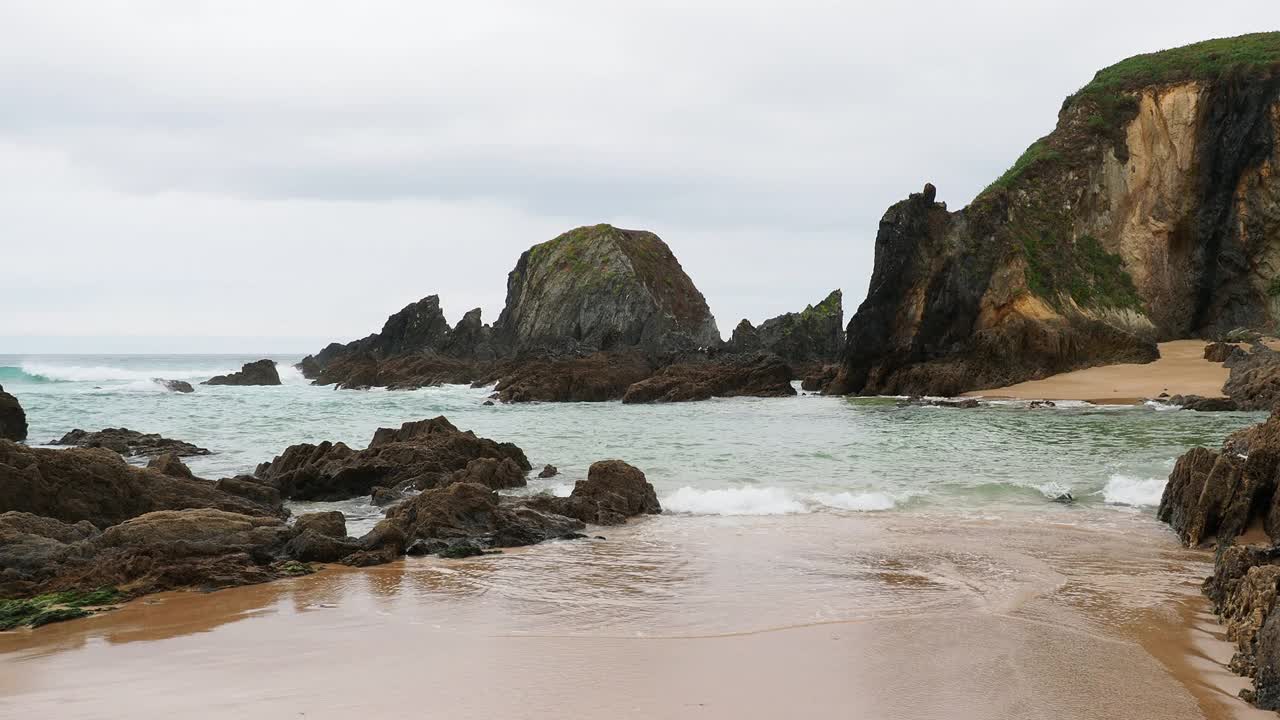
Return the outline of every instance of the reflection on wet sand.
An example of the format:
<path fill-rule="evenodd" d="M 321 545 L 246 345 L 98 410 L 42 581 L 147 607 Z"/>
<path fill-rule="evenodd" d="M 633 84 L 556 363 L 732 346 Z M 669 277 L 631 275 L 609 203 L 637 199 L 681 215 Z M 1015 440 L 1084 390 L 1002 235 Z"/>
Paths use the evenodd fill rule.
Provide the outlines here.
<path fill-rule="evenodd" d="M 611 531 L 607 540 L 561 542 L 460 561 L 413 559 L 363 571 L 333 566 L 314 576 L 209 594 L 169 593 L 134 602 L 113 613 L 30 631 L 0 634 L 0 716 L 93 717 L 340 717 L 435 712 L 448 717 L 557 717 L 623 713 L 644 717 L 773 717 L 779 716 L 1144 718 L 1230 717 L 1247 711 L 1213 669 L 1222 644 L 1194 625 L 1198 579 L 1207 572 L 1207 555 L 1180 547 L 1146 515 L 1082 510 L 1071 523 L 1049 523 L 1034 515 L 985 518 L 921 514 L 784 516 L 716 519 L 663 516 Z"/>

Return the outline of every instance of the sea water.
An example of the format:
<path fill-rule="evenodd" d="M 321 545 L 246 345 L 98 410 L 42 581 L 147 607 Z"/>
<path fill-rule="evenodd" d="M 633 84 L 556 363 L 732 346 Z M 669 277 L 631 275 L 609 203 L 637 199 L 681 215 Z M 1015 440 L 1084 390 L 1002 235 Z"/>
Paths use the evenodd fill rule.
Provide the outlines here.
<path fill-rule="evenodd" d="M 1102 406 L 1065 402 L 1051 408 L 1030 408 L 1026 402 L 995 402 L 976 409 L 906 406 L 891 398 L 852 399 L 805 394 L 783 399 L 736 398 L 673 404 L 570 403 L 484 404 L 493 389 L 451 385 L 408 391 L 350 391 L 310 385 L 292 365 L 300 358 L 276 355 L 283 385 L 270 387 L 202 386 L 211 375 L 234 371 L 256 357 L 219 355 L 110 355 L 0 356 L 0 384 L 18 397 L 28 413 L 31 445 L 46 444 L 74 428 L 124 427 L 196 443 L 214 454 L 187 460 L 195 473 L 209 479 L 250 472 L 294 443 L 330 440 L 364 448 L 377 428 L 443 415 L 460 428 L 522 447 L 536 469 L 553 463 L 561 473 L 545 481 L 531 477 L 528 491 L 567 494 L 593 461 L 619 457 L 641 468 L 656 488 L 665 511 L 693 516 L 803 515 L 813 513 L 888 513 L 913 510 L 983 513 L 1013 507 L 1060 515 L 1086 507 L 1150 515 L 1177 456 L 1194 445 L 1217 446 L 1228 433 L 1262 419 L 1262 414 L 1171 412 L 1148 406 Z M 381 512 L 361 499 L 335 504 L 300 504 L 299 509 L 336 507 L 349 514 L 353 532 L 373 524 Z M 191 395 L 165 391 L 153 378 L 189 380 L 197 389 Z M 1069 505 L 1051 502 L 1066 492 L 1076 500 Z"/>

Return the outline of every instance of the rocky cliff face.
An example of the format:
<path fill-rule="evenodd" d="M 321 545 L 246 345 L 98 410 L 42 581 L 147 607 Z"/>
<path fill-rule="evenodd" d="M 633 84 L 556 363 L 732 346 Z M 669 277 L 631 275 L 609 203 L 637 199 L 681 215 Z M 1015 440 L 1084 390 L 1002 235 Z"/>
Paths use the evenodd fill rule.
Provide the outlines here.
<path fill-rule="evenodd" d="M 1096 364 L 1149 361 L 1157 357 L 1154 340 L 1217 335 L 1239 326 L 1274 329 L 1280 309 L 1280 182 L 1275 179 L 1280 157 L 1275 139 L 1280 123 L 1280 32 L 1214 41 L 1133 58 L 1099 72 L 1091 83 L 1065 101 L 1055 131 L 1033 144 L 1012 168 L 963 209 L 953 213 L 935 200 L 932 186 L 891 207 L 880 222 L 870 293 L 849 324 L 843 369 L 828 392 L 944 394 L 1002 385 Z"/>
<path fill-rule="evenodd" d="M 784 314 L 765 321 L 757 328 L 744 318 L 736 327 L 726 349 L 731 352 L 746 353 L 764 350 L 775 354 L 795 367 L 814 366 L 837 361 L 844 350 L 845 333 L 843 319 L 842 292 L 837 289 L 816 305 L 809 305 L 802 312 Z"/>
<path fill-rule="evenodd" d="M 598 225 L 578 228 L 524 252 L 509 276 L 506 306 L 494 329 L 503 343 L 517 351 L 540 349 L 584 351 L 611 351 L 638 348 L 653 356 L 714 346 L 721 341 L 716 324 L 703 297 L 664 242 L 653 233 Z"/>

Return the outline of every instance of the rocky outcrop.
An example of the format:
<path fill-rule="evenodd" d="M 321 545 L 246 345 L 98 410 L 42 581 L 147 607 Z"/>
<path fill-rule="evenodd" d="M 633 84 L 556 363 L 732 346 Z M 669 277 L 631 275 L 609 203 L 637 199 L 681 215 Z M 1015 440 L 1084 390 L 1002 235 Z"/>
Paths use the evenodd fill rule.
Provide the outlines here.
<path fill-rule="evenodd" d="M 1273 328 L 1279 316 L 1273 288 L 1280 286 L 1280 256 L 1269 241 L 1280 228 L 1280 149 L 1274 138 L 1280 123 L 1280 35 L 1268 33 L 1209 42 L 1131 59 L 1099 72 L 1091 83 L 1064 102 L 1055 131 L 1036 143 L 968 207 L 953 213 L 936 200 L 932 185 L 888 209 L 880 223 L 869 294 L 849 323 L 843 369 L 831 392 L 946 395 L 1005 385 L 1092 365 L 1154 360 L 1154 340 L 1220 335 L 1235 327 Z"/>
<path fill-rule="evenodd" d="M 809 305 L 799 313 L 788 313 L 765 321 L 756 329 L 746 318 L 740 322 L 727 345 L 730 352 L 738 353 L 766 351 L 777 355 L 793 367 L 810 367 L 816 369 L 839 360 L 844 348 L 845 333 L 841 290 L 835 290 L 817 305 Z"/>
<path fill-rule="evenodd" d="M 671 402 L 705 400 L 714 397 L 781 397 L 792 396 L 797 393 L 790 383 L 794 373 L 790 366 L 778 356 L 768 353 L 760 352 L 755 354 L 724 356 L 699 362 L 687 362 L 667 366 L 649 378 L 635 383 L 628 388 L 622 399 L 623 403 Z"/>
<path fill-rule="evenodd" d="M 551 512 L 546 512 L 518 502 L 503 502 L 495 491 L 482 485 L 471 483 L 456 483 L 425 491 L 390 510 L 386 522 L 401 529 L 410 542 L 418 541 L 428 543 L 431 548 L 428 552 L 439 552 L 451 545 L 463 542 L 484 547 L 510 547 L 534 544 L 575 532 L 583 528 L 582 522 Z"/>
<path fill-rule="evenodd" d="M 1224 363 L 1237 348 L 1234 344 L 1223 342 L 1214 342 L 1207 345 L 1204 350 L 1203 356 L 1205 360 L 1217 363 Z"/>
<path fill-rule="evenodd" d="M 194 477 L 192 471 L 180 460 L 177 454 L 167 452 L 153 458 L 148 462 L 147 467 L 168 476 L 189 479 Z"/>
<path fill-rule="evenodd" d="M 527 486 L 526 474 L 527 470 L 510 458 L 499 459 L 488 457 L 468 461 L 466 467 L 451 474 L 448 483 L 470 483 L 482 485 L 494 490 L 508 489 Z"/>
<path fill-rule="evenodd" d="M 1232 399 L 1240 410 L 1273 410 L 1280 402 L 1280 353 L 1259 342 L 1255 342 L 1248 352 L 1236 347 L 1228 354 L 1224 364 L 1231 370 L 1222 390 Z"/>
<path fill-rule="evenodd" d="M 498 375 L 494 395 L 502 401 L 510 403 L 533 402 L 601 402 L 621 399 L 632 385 L 653 375 L 653 368 L 645 358 L 638 353 L 597 353 L 581 358 L 533 358 L 509 363 Z M 479 384 L 487 384 L 486 379 L 481 379 Z"/>
<path fill-rule="evenodd" d="M 443 417 L 408 423 L 398 428 L 379 428 L 366 450 L 355 451 L 341 443 L 301 444 L 292 446 L 273 460 L 258 467 L 254 476 L 277 490 L 283 497 L 301 500 L 339 500 L 371 494 L 374 487 L 424 489 L 452 482 L 453 473 L 466 470 L 472 461 L 485 458 L 511 462 L 522 474 L 532 468 L 523 452 L 514 445 L 479 437 L 469 431 L 460 431 Z"/>
<path fill-rule="evenodd" d="M 16 441 L 22 441 L 27 438 L 28 430 L 28 425 L 25 412 L 15 396 L 4 391 L 0 385 L 0 439 L 4 439 Z"/>
<path fill-rule="evenodd" d="M 59 439 L 50 441 L 49 445 L 60 445 L 87 448 L 106 448 L 126 457 L 156 457 L 167 454 L 182 457 L 209 455 L 210 451 L 187 442 L 163 437 L 153 433 L 143 433 L 125 428 L 106 428 L 100 431 L 92 432 L 79 429 L 72 430 Z"/>
<path fill-rule="evenodd" d="M 215 376 L 201 384 L 207 385 L 260 386 L 276 386 L 282 384 L 274 361 L 266 359 L 256 361 L 244 364 L 239 372 Z"/>
<path fill-rule="evenodd" d="M 599 225 L 576 229 L 525 251 L 509 275 L 506 306 L 493 328 L 482 323 L 479 309 L 470 311 L 451 329 L 446 322 L 437 296 L 430 296 L 392 315 L 379 333 L 344 345 L 334 343 L 299 363 L 300 370 L 317 384 L 356 389 L 375 387 L 410 389 L 447 383 L 496 384 L 499 398 L 509 402 L 546 401 L 599 401 L 620 399 L 630 385 L 653 374 L 655 369 L 686 355 L 716 351 L 722 343 L 706 303 L 665 243 L 654 234 Z"/>
<path fill-rule="evenodd" d="M 70 523 L 86 520 L 101 529 L 153 511 L 193 508 L 210 508 L 253 516 L 271 516 L 277 513 L 274 509 L 219 490 L 212 483 L 202 480 L 168 476 L 155 470 L 130 466 L 117 452 L 101 448 L 57 450 L 28 447 L 0 439 L 0 509 L 25 512 Z"/>
<path fill-rule="evenodd" d="M 494 328 L 502 344 L 518 352 L 537 348 L 576 353 L 638 349 L 650 356 L 660 356 L 717 345 L 721 338 L 705 300 L 667 246 L 658 236 L 646 231 L 624 230 L 605 224 L 578 228 L 525 251 L 508 277 L 506 305 Z"/>
<path fill-rule="evenodd" d="M 190 383 L 182 380 L 170 380 L 158 378 L 153 378 L 152 381 L 157 384 L 172 392 L 183 393 L 191 393 L 195 390 Z"/>
<path fill-rule="evenodd" d="M 639 469 L 621 460 L 607 460 L 594 463 L 590 466 L 587 479 L 577 481 L 569 498 L 552 498 L 549 505 L 555 512 L 580 520 L 585 523 L 603 525 L 618 525 L 635 516 L 661 513 L 661 507 L 653 487 Z"/>

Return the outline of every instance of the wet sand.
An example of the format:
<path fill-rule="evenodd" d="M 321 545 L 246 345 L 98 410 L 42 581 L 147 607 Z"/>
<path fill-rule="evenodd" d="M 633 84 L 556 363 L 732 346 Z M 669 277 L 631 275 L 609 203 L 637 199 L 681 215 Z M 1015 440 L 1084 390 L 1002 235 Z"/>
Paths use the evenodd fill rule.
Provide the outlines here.
<path fill-rule="evenodd" d="M 971 392 L 967 396 L 1021 399 L 1079 400 L 1103 404 L 1130 404 L 1157 397 L 1162 393 L 1220 397 L 1229 372 L 1221 363 L 1213 363 L 1202 358 L 1206 342 L 1202 340 L 1179 340 L 1159 344 L 1160 359 L 1148 364 L 1121 364 L 1096 367 L 1055 375 L 1041 380 L 1029 381 L 1005 387 Z"/>
<path fill-rule="evenodd" d="M 32 631 L 0 633 L 0 717 L 87 718 L 291 717 L 324 718 L 413 716 L 462 718 L 622 716 L 652 718 L 1196 718 L 1261 717 L 1239 701 L 1219 662 L 1230 649 L 1204 620 L 1197 584 L 1209 568 L 1207 553 L 1184 549 L 1147 514 L 1065 508 L 1051 513 L 993 513 L 982 517 L 905 513 L 720 518 L 661 516 L 613 530 L 604 541 L 550 544 L 466 561 L 413 559 L 369 570 L 331 568 L 311 577 L 208 594 L 169 593 L 134 602 L 116 612 Z"/>

